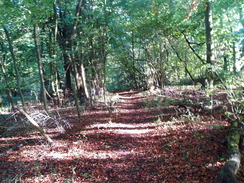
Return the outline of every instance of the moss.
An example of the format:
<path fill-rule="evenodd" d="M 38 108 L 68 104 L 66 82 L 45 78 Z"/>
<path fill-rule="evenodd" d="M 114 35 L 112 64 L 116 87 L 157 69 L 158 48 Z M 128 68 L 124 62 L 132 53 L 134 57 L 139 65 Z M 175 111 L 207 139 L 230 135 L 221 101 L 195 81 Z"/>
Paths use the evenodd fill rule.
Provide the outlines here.
<path fill-rule="evenodd" d="M 233 183 L 237 183 L 237 181 L 235 177 L 240 165 L 240 161 L 241 157 L 239 150 L 240 136 L 241 138 L 241 136 L 237 128 L 238 123 L 234 122 L 231 125 L 230 134 L 228 137 L 228 152 L 229 156 L 228 160 L 223 168 L 222 168 L 220 173 L 215 182 L 216 183 L 222 183 L 226 182 Z"/>

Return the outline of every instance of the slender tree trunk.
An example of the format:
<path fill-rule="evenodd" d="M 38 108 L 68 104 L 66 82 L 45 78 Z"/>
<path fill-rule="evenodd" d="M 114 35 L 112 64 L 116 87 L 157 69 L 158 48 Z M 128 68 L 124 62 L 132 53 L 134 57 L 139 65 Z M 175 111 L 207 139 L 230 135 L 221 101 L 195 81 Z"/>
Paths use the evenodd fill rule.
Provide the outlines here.
<path fill-rule="evenodd" d="M 34 28 L 34 39 L 36 51 L 38 63 L 39 73 L 41 89 L 41 94 L 42 94 L 41 98 L 43 102 L 44 106 L 44 108 L 47 112 L 48 111 L 48 107 L 46 93 L 44 78 L 43 71 L 43 65 L 41 57 L 41 54 L 39 49 L 38 40 L 37 30 L 37 26 L 35 23 Z"/>
<path fill-rule="evenodd" d="M 242 28 L 244 28 L 244 22 L 243 13 L 243 9 L 241 5 L 239 8 L 239 18 L 242 25 Z M 243 58 L 244 54 L 244 47 L 243 45 L 240 51 L 241 51 L 241 55 Z"/>
<path fill-rule="evenodd" d="M 179 53 L 177 51 L 173 46 L 170 41 L 169 39 L 168 41 L 171 47 L 175 53 L 177 57 L 180 61 L 184 63 L 184 61 L 181 57 Z M 190 77 L 193 82 L 195 82 L 194 78 L 193 77 L 186 66 L 185 64 L 185 70 Z"/>
<path fill-rule="evenodd" d="M 82 82 L 84 91 L 86 99 L 89 99 L 90 98 L 87 85 L 86 76 L 85 69 L 83 63 L 80 63 L 80 67 Z"/>
<path fill-rule="evenodd" d="M 185 55 L 184 65 L 185 71 L 185 78 L 187 78 L 187 69 L 188 71 L 187 66 L 187 56 Z"/>
<path fill-rule="evenodd" d="M 147 84 L 147 89 L 151 91 L 152 90 L 154 90 L 154 70 L 152 65 L 153 61 L 152 56 L 151 56 L 149 51 L 147 47 L 144 48 L 146 54 L 147 60 L 146 71 L 147 81 L 145 82 L 147 82 L 146 86 Z"/>
<path fill-rule="evenodd" d="M 132 55 L 132 71 L 133 75 L 134 85 L 135 88 L 139 88 L 139 85 L 136 77 L 136 73 L 135 60 L 135 42 L 134 33 L 132 30 L 131 41 L 131 45 L 132 49 L 131 47 Z"/>
<path fill-rule="evenodd" d="M 242 25 L 243 28 L 244 26 L 244 22 L 243 13 L 243 9 L 241 5 L 239 8 L 239 18 Z"/>
<path fill-rule="evenodd" d="M 100 40 L 101 38 L 100 43 L 100 62 L 103 63 L 103 79 L 101 79 L 103 84 L 103 86 L 102 84 L 103 90 L 104 101 L 106 104 L 106 91 L 105 93 L 106 89 L 106 73 L 107 75 L 106 70 L 106 55 L 105 50 L 104 46 L 105 48 L 105 43 L 104 38 L 105 40 L 105 34 L 103 28 L 100 29 L 103 29 L 99 31 L 101 31 L 100 36 Z"/>
<path fill-rule="evenodd" d="M 25 109 L 25 105 L 24 98 L 21 87 L 21 79 L 20 77 L 18 68 L 17 63 L 17 59 L 16 59 L 12 44 L 8 30 L 5 28 L 4 27 L 4 31 L 6 35 L 9 45 L 9 47 L 11 54 L 14 64 L 14 69 L 16 74 L 17 84 L 18 92 L 21 99 L 21 101 L 24 111 Z"/>
<path fill-rule="evenodd" d="M 16 110 L 14 108 L 14 104 L 12 94 L 12 90 L 10 88 L 7 75 L 6 72 L 6 67 L 5 63 L 2 63 L 2 69 L 4 77 L 6 84 L 6 85 L 8 92 L 7 94 L 9 99 L 10 105 L 11 103 L 12 111 Z"/>
<path fill-rule="evenodd" d="M 72 86 L 72 91 L 74 88 L 74 86 L 76 86 L 76 92 L 78 96 L 79 96 L 78 92 L 81 91 L 82 85 L 82 79 L 79 74 L 78 70 L 77 65 L 74 60 L 74 56 L 73 58 L 70 58 L 71 62 L 72 70 L 73 68 L 73 73 L 76 85 L 73 85 Z"/>
<path fill-rule="evenodd" d="M 205 19 L 205 25 L 206 47 L 206 59 L 207 63 L 212 64 L 212 13 L 211 4 L 210 0 L 207 0 L 206 2 Z"/>
<path fill-rule="evenodd" d="M 63 46 L 62 50 L 64 61 L 65 77 L 65 85 L 68 89 L 72 90 L 71 77 L 71 65 L 68 54 L 67 53 L 64 47 Z"/>
<path fill-rule="evenodd" d="M 74 83 L 71 82 L 72 85 L 72 89 L 74 94 L 75 104 L 77 112 L 78 118 L 81 118 L 81 114 L 79 102 L 77 91 L 77 87 L 78 89 L 77 85 L 77 81 Z M 74 79 L 76 80 L 75 76 Z"/>
<path fill-rule="evenodd" d="M 50 74 L 51 89 L 51 93 L 55 93 L 57 92 L 55 86 L 56 70 L 56 63 L 54 62 L 50 62 L 49 65 L 50 71 L 49 75 Z M 55 45 L 54 47 L 55 42 L 53 42 L 52 37 L 53 37 L 52 32 L 52 30 L 49 30 L 49 35 L 48 50 L 49 56 L 51 60 L 52 57 L 55 53 Z"/>
<path fill-rule="evenodd" d="M 81 78 L 82 89 L 83 91 L 81 92 L 84 92 L 86 100 L 89 100 L 90 99 L 90 95 L 88 90 L 86 77 L 86 73 L 83 61 L 84 60 L 83 55 L 84 55 L 83 52 L 82 48 L 79 43 L 78 45 L 77 43 L 78 57 L 77 55 L 78 59 L 78 68 L 79 74 Z M 80 35 L 78 32 L 78 36 L 80 37 Z"/>
<path fill-rule="evenodd" d="M 159 72 L 159 76 L 160 80 L 159 78 L 159 82 L 158 84 L 161 89 L 164 87 L 165 70 L 165 61 L 163 61 L 167 58 L 164 58 L 168 56 L 167 55 L 164 51 L 163 53 L 163 47 L 164 47 L 161 39 L 160 38 L 159 48 L 160 48 L 159 52 L 159 56 L 160 60 L 159 59 L 160 64 L 159 62 L 160 65 L 159 70 L 160 68 Z"/>
<path fill-rule="evenodd" d="M 53 51 L 53 55 L 57 55 L 57 48 L 58 42 L 57 44 L 58 29 L 58 25 L 57 10 L 55 6 L 55 3 L 54 6 L 54 15 L 55 23 L 54 36 Z M 59 60 L 55 59 L 55 83 L 54 81 L 55 85 L 55 90 L 57 94 L 58 98 L 58 101 L 60 104 L 61 100 L 60 102 L 60 97 L 59 90 L 61 86 L 60 85 L 60 80 L 59 73 L 57 67 L 57 61 Z M 66 94 L 66 87 L 64 87 L 63 90 L 63 96 L 65 100 L 67 96 L 68 97 Z"/>
<path fill-rule="evenodd" d="M 228 62 L 227 55 L 224 55 L 224 62 L 223 69 L 224 71 L 228 71 Z"/>
<path fill-rule="evenodd" d="M 56 58 L 53 60 L 54 61 L 49 63 L 50 70 L 50 74 L 51 88 L 53 96 L 52 95 L 54 104 L 61 104 L 62 102 L 61 94 L 59 88 L 60 90 L 60 80 L 57 68 L 57 60 Z M 49 56 L 52 60 L 53 55 L 54 55 L 58 54 L 56 52 L 57 38 L 58 24 L 56 8 L 54 8 L 54 14 L 55 24 L 55 28 L 51 28 L 49 31 L 49 39 L 48 50 Z"/>
<path fill-rule="evenodd" d="M 13 111 L 14 111 L 14 103 L 12 97 L 12 91 L 9 84 L 7 74 L 6 61 L 5 63 L 6 57 L 4 53 L 2 56 L 2 59 L 0 63 L 3 74 L 5 81 L 8 92 L 7 93 L 9 100 L 10 103 Z M 3 53 L 4 51 L 4 47 L 2 42 L 1 47 Z"/>
<path fill-rule="evenodd" d="M 205 28 L 206 46 L 206 61 L 209 66 L 208 66 L 206 70 L 207 86 L 208 88 L 212 88 L 213 86 L 213 70 L 212 72 L 213 60 L 212 43 L 212 29 L 213 24 L 212 17 L 212 13 L 211 0 L 206 0 L 205 5 L 206 5 L 205 16 Z"/>
<path fill-rule="evenodd" d="M 235 75 L 237 71 L 236 68 L 236 49 L 235 42 L 232 43 L 232 47 L 233 53 L 232 52 L 233 64 L 233 71 Z"/>
<path fill-rule="evenodd" d="M 107 103 L 106 96 L 106 74 L 107 76 L 106 69 L 107 71 L 106 66 L 106 59 L 103 54 L 103 59 L 104 69 L 103 73 L 104 71 L 103 85 L 103 92 L 105 105 Z"/>

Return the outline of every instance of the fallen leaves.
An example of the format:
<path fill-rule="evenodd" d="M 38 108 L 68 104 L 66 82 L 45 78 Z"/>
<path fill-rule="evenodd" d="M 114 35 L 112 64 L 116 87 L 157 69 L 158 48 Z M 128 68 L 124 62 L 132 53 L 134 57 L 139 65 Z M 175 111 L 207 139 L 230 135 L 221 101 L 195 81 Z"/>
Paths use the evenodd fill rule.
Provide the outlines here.
<path fill-rule="evenodd" d="M 65 134 L 55 134 L 52 128 L 50 134 L 56 143 L 51 147 L 43 143 L 35 143 L 30 145 L 26 145 L 0 158 L 0 179 L 2 182 L 11 180 L 29 182 L 122 182 L 206 182 L 213 182 L 217 174 L 219 169 L 225 162 L 222 158 L 226 156 L 226 148 L 221 139 L 224 139 L 225 133 L 225 128 L 221 129 L 216 129 L 209 125 L 196 124 L 187 122 L 181 119 L 176 114 L 175 108 L 177 104 L 173 98 L 166 99 L 157 98 L 160 102 L 160 106 L 156 103 L 155 96 L 144 96 L 135 92 L 130 92 L 126 93 L 118 93 L 122 97 L 116 110 L 120 115 L 114 115 L 103 109 L 97 108 L 85 112 L 79 121 L 74 117 L 69 117 L 69 122 L 73 127 Z M 207 115 L 201 115 L 202 123 L 215 124 L 225 127 L 226 121 L 214 121 Z M 0 144 L 6 146 L 6 139 L 0 137 Z M 34 133 L 31 138 L 38 139 L 38 134 Z M 176 95 L 172 89 L 170 93 L 171 98 Z M 194 92 L 194 97 L 197 97 L 198 92 Z M 148 101 L 148 106 L 144 103 Z M 186 93 L 191 95 L 191 92 Z"/>

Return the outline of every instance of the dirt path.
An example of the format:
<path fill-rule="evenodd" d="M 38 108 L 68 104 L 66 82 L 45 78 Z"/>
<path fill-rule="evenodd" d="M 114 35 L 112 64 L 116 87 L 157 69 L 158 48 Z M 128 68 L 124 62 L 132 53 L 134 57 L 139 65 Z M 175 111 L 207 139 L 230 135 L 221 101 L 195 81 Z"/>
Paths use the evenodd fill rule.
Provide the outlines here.
<path fill-rule="evenodd" d="M 156 144 L 158 140 L 157 130 L 155 125 L 152 125 L 154 118 L 147 110 L 143 108 L 143 99 L 142 95 L 130 92 L 131 93 L 120 93 L 120 100 L 118 105 L 114 111 L 107 117 L 107 121 L 100 123 L 96 123 L 86 128 L 86 136 L 89 141 L 93 141 L 97 146 L 95 154 L 93 158 L 96 159 L 96 165 L 93 173 L 91 174 L 98 178 L 96 181 L 101 182 L 105 181 L 110 182 L 162 182 L 167 177 L 162 177 L 159 170 L 162 165 L 163 160 L 158 153 L 158 147 Z M 97 141 L 93 138 L 95 133 Z M 102 116 L 106 119 L 106 113 Z"/>
<path fill-rule="evenodd" d="M 211 182 L 216 176 L 212 174 L 217 174 L 217 168 L 211 168 L 211 161 L 217 162 L 210 149 L 204 150 L 205 141 L 201 143 L 199 148 L 199 138 L 208 133 L 199 128 L 199 132 L 195 133 L 195 127 L 187 124 L 182 125 L 180 122 L 162 121 L 164 122 L 157 121 L 158 116 L 153 111 L 153 109 L 149 109 L 144 106 L 145 97 L 135 92 L 120 93 L 120 102 L 115 111 L 110 114 L 106 111 L 94 111 L 87 116 L 87 124 L 92 123 L 91 125 L 86 126 L 82 134 L 87 138 L 87 142 L 90 146 L 83 147 L 85 157 L 76 168 L 80 175 L 90 175 L 87 181 L 98 182 L 191 182 Z M 209 158 L 203 163 L 202 152 L 205 158 L 209 152 Z M 167 115 L 175 110 L 167 108 Z M 213 141 L 212 146 L 214 152 L 216 144 Z"/>
<path fill-rule="evenodd" d="M 201 183 L 205 183 L 213 182 L 220 168 L 224 163 L 223 157 L 226 157 L 226 153 L 225 144 L 219 143 L 224 137 L 223 131 L 214 129 L 208 126 L 203 126 L 189 123 L 173 118 L 176 117 L 175 110 L 176 106 L 169 105 L 165 99 L 159 106 L 148 105 L 156 98 L 152 97 L 146 97 L 137 92 L 123 92 L 118 94 L 120 99 L 116 108 L 110 111 L 106 108 L 98 107 L 84 113 L 79 121 L 74 115 L 76 111 L 66 112 L 62 114 L 70 123 L 72 127 L 68 132 L 58 135 L 50 131 L 49 133 L 56 142 L 54 146 L 50 147 L 43 143 L 39 143 L 40 136 L 36 133 L 30 137 L 37 143 L 30 144 L 10 153 L 5 157 L 0 159 L 0 172 L 4 178 L 0 180 L 20 180 L 26 182 L 88 182 L 111 183 L 115 182 L 136 183 L 154 182 L 159 183 L 165 182 L 170 183 L 184 182 Z"/>

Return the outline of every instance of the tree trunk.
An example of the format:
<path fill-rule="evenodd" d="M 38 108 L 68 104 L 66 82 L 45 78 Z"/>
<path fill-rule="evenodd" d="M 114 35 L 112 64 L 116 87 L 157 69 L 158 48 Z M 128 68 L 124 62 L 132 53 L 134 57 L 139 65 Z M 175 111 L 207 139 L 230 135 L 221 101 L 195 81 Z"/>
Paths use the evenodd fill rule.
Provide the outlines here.
<path fill-rule="evenodd" d="M 80 63 L 80 70 L 81 74 L 80 72 L 82 80 L 83 88 L 85 95 L 86 99 L 89 99 L 90 98 L 89 94 L 86 80 L 86 76 L 85 69 L 83 63 Z"/>
<path fill-rule="evenodd" d="M 8 92 L 7 93 L 9 100 L 10 103 L 12 108 L 12 111 L 14 111 L 14 103 L 12 97 L 12 91 L 9 84 L 8 79 L 7 72 L 6 61 L 5 63 L 6 58 L 6 54 L 4 52 L 5 52 L 4 50 L 4 46 L 3 44 L 5 43 L 1 43 L 1 51 L 3 52 L 2 56 L 2 59 L 0 63 L 3 74 L 5 81 Z"/>
<path fill-rule="evenodd" d="M 236 68 L 236 49 L 235 42 L 232 43 L 232 47 L 233 53 L 232 52 L 233 64 L 233 71 L 235 75 L 237 71 Z"/>
<path fill-rule="evenodd" d="M 16 110 L 14 108 L 14 103 L 12 97 L 12 91 L 9 85 L 7 74 L 6 72 L 7 70 L 4 59 L 3 57 L 2 63 L 0 63 L 4 77 L 6 85 L 8 91 L 7 94 L 9 99 L 10 105 L 11 103 L 12 111 Z"/>
<path fill-rule="evenodd" d="M 166 44 L 161 41 L 163 40 L 160 40 L 160 81 L 159 85 L 161 89 L 162 88 L 165 86 L 165 81 L 166 65 L 165 63 L 168 58 L 168 49 L 166 45 L 164 45 Z M 164 48 L 165 50 L 163 53 Z"/>
<path fill-rule="evenodd" d="M 86 83 L 85 69 L 84 68 L 81 53 L 82 52 L 79 48 L 79 43 L 78 45 L 75 41 L 75 38 L 79 35 L 78 30 L 77 32 L 79 22 L 78 18 L 81 16 L 82 10 L 85 4 L 84 5 L 84 0 L 79 0 L 78 4 L 77 4 L 75 16 L 76 17 L 74 21 L 73 26 L 71 40 L 71 49 L 72 53 L 71 60 L 74 73 L 74 75 L 76 83 L 77 91 L 80 91 L 85 94 L 84 95 L 86 100 L 89 99 L 89 94 Z M 74 50 L 75 42 L 77 47 L 80 53 L 77 53 L 77 55 L 74 54 L 75 48 Z M 76 56 L 78 57 L 78 63 L 74 62 L 77 60 L 75 57 Z"/>
<path fill-rule="evenodd" d="M 23 95 L 21 87 L 21 79 L 19 73 L 18 67 L 17 66 L 17 62 L 14 52 L 11 39 L 10 38 L 8 30 L 5 28 L 4 27 L 4 31 L 6 35 L 9 45 L 9 47 L 11 54 L 14 64 L 14 69 L 16 74 L 17 84 L 18 92 L 21 99 L 21 101 L 24 111 L 25 109 L 25 104 Z"/>
<path fill-rule="evenodd" d="M 58 104 L 58 105 L 62 103 L 62 101 L 64 98 L 59 89 L 60 89 L 60 80 L 58 71 L 57 66 L 57 61 L 58 61 L 55 57 L 54 61 L 49 63 L 50 71 L 51 90 L 54 104 Z M 58 22 L 56 14 L 57 14 L 56 9 L 55 7 L 54 11 L 55 17 L 54 15 L 55 21 L 55 27 L 53 30 L 51 27 L 49 34 L 49 38 L 48 51 L 50 59 L 54 58 L 53 57 L 53 55 L 57 55 L 56 47 L 57 43 L 57 36 Z M 54 32 L 54 37 L 53 35 Z M 64 91 L 63 92 L 64 94 Z"/>
<path fill-rule="evenodd" d="M 37 26 L 35 23 L 34 28 L 34 39 L 36 51 L 38 64 L 39 72 L 40 81 L 41 89 L 41 94 L 42 94 L 41 98 L 43 102 L 44 106 L 44 108 L 47 112 L 48 110 L 47 98 L 46 94 L 45 83 L 43 73 L 43 65 L 41 57 L 41 54 L 39 49 L 38 40 L 37 30 Z"/>
<path fill-rule="evenodd" d="M 206 8 L 205 13 L 205 28 L 206 46 L 206 61 L 208 65 L 208 66 L 206 69 L 207 86 L 208 88 L 212 88 L 213 86 L 213 73 L 212 69 L 213 63 L 212 43 L 212 29 L 213 24 L 212 17 L 212 13 L 211 0 L 206 0 L 205 4 Z"/>
<path fill-rule="evenodd" d="M 135 59 L 135 38 L 134 33 L 132 30 L 131 37 L 131 45 L 132 49 L 131 47 L 132 57 L 132 74 L 134 75 L 132 75 L 134 83 L 135 84 L 133 84 L 135 88 L 139 88 L 139 83 L 136 76 L 137 70 L 136 72 Z"/>
<path fill-rule="evenodd" d="M 57 40 L 60 47 L 62 51 L 63 59 L 63 65 L 65 72 L 65 88 L 70 89 L 68 90 L 72 91 L 71 78 L 71 65 L 69 57 L 68 52 L 70 48 L 70 41 L 67 40 L 70 40 L 70 32 L 68 24 L 64 24 L 62 28 L 62 24 L 61 24 L 58 26 L 56 21 L 56 23 L 55 34 L 57 34 Z M 55 12 L 58 8 L 54 5 L 54 11 L 55 15 L 54 15 L 57 22 L 57 20 L 57 19 L 61 19 L 61 21 L 65 22 L 66 16 L 66 10 L 59 9 L 59 13 Z M 56 17 L 58 13 L 59 17 L 59 18 Z M 59 0 L 58 2 L 60 3 Z"/>
<path fill-rule="evenodd" d="M 244 26 L 244 21 L 243 14 L 243 10 L 242 6 L 239 6 L 239 18 L 242 25 L 243 28 Z"/>
<path fill-rule="evenodd" d="M 71 90 L 72 90 L 71 75 L 71 64 L 69 58 L 69 57 L 65 48 L 64 46 L 62 49 L 62 50 L 64 62 L 65 76 L 65 87 Z"/>
<path fill-rule="evenodd" d="M 77 80 L 75 83 L 71 82 L 72 86 L 72 90 L 74 94 L 75 104 L 77 112 L 78 118 L 81 118 L 81 114 L 79 102 L 77 91 Z M 75 79 L 76 81 L 76 78 Z"/>
<path fill-rule="evenodd" d="M 223 69 L 224 71 L 228 71 L 228 62 L 227 55 L 224 55 L 224 60 Z"/>
<path fill-rule="evenodd" d="M 237 183 L 236 176 L 236 174 L 240 166 L 241 158 L 241 154 L 239 150 L 240 138 L 240 133 L 237 129 L 238 123 L 236 122 L 231 124 L 231 129 L 230 134 L 228 140 L 228 151 L 229 157 L 226 163 L 222 168 L 215 182 L 216 183 Z"/>

